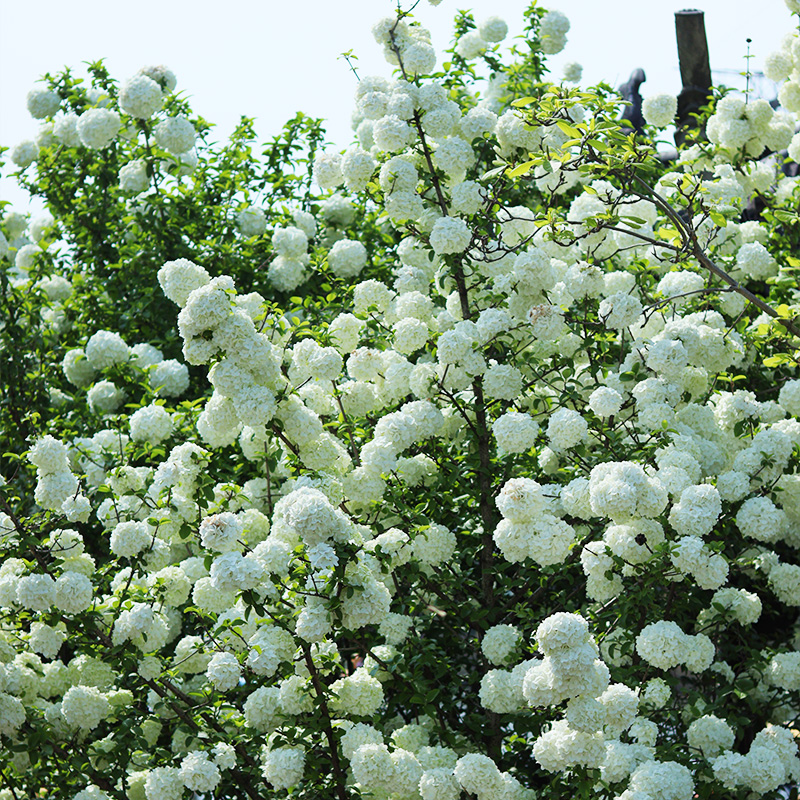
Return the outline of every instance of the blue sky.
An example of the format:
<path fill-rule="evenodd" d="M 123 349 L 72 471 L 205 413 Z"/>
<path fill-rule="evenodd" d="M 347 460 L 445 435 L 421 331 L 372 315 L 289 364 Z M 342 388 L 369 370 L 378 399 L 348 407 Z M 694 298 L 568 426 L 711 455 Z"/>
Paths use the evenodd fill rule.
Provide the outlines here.
<path fill-rule="evenodd" d="M 244 0 L 230 4 L 141 0 L 133 5 L 94 0 L 40 0 L 36 4 L 6 3 L 0 16 L 0 143 L 11 146 L 35 135 L 38 123 L 27 114 L 24 97 L 40 75 L 70 65 L 81 75 L 83 61 L 105 58 L 113 75 L 122 81 L 146 64 L 165 63 L 178 75 L 178 88 L 190 96 L 195 111 L 216 124 L 219 138 L 226 137 L 242 114 L 256 117 L 258 134 L 268 139 L 298 110 L 328 119 L 330 139 L 344 148 L 350 140 L 349 122 L 355 79 L 340 54 L 351 49 L 357 55 L 360 74 L 391 74 L 371 36 L 371 25 L 396 7 L 390 0 L 297 0 L 291 3 Z M 566 60 L 584 64 L 584 85 L 604 80 L 617 86 L 635 67 L 644 67 L 648 78 L 642 94 L 680 91 L 673 14 L 683 6 L 658 0 L 556 0 L 542 4 L 565 12 L 572 22 L 566 50 L 550 61 L 557 76 Z M 736 83 L 736 72 L 745 68 L 746 37 L 753 39 L 754 67 L 778 44 L 793 22 L 782 0 L 737 5 L 727 0 L 706 0 L 700 4 L 705 13 L 712 65 L 718 82 Z M 521 32 L 524 0 L 473 0 L 471 4 L 445 0 L 436 8 L 421 0 L 414 15 L 431 30 L 437 51 L 449 46 L 455 8 L 471 7 L 479 21 L 490 14 L 504 17 L 510 26 L 508 42 Z M 22 207 L 25 198 L 8 179 L 0 180 L 0 197 Z"/>

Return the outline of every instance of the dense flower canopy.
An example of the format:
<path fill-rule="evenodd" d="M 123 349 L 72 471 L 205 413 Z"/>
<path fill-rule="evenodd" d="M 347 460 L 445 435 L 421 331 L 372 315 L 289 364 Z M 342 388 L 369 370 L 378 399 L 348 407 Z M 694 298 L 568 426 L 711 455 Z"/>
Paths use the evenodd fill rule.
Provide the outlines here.
<path fill-rule="evenodd" d="M 437 54 L 426 29 L 403 9 L 372 28 L 390 69 L 357 81 L 351 146 L 326 145 L 320 122 L 298 114 L 258 157 L 246 118 L 226 145 L 209 144 L 209 123 L 194 115 L 167 66 L 149 66 L 119 85 L 96 63 L 88 87 L 66 70 L 27 95 L 41 133 L 10 152 L 19 180 L 49 208 L 36 219 L 5 209 L 0 228 L 0 433 L 0 743 L 0 800 L 57 791 L 72 800 L 243 797 L 520 800 L 593 796 L 615 800 L 771 797 L 800 778 L 795 732 L 800 709 L 800 380 L 797 376 L 798 181 L 787 162 L 800 160 L 800 38 L 790 33 L 764 68 L 779 84 L 780 107 L 717 89 L 672 161 L 658 156 L 656 140 L 676 118 L 675 97 L 647 97 L 639 136 L 619 121 L 623 101 L 607 86 L 579 88 L 580 64 L 570 64 L 562 82 L 549 80 L 545 56 L 562 51 L 571 25 L 563 13 L 533 5 L 526 12 L 526 40 L 501 60 L 506 22 L 459 12 L 452 48 Z"/>

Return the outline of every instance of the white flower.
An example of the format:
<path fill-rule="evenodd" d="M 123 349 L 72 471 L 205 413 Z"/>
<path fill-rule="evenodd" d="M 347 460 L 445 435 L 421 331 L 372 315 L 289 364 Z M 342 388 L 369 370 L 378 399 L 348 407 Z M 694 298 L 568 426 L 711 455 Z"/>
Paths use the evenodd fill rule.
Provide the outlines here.
<path fill-rule="evenodd" d="M 478 29 L 480 36 L 488 42 L 495 43 L 502 41 L 506 36 L 508 32 L 508 25 L 504 20 L 496 16 L 492 16 L 484 20 L 479 24 Z"/>
<path fill-rule="evenodd" d="M 456 779 L 467 792 L 488 798 L 495 796 L 502 796 L 504 788 L 502 775 L 492 759 L 487 756 L 476 753 L 469 753 L 459 759 L 453 772 Z"/>
<path fill-rule="evenodd" d="M 122 125 L 118 113 L 105 108 L 91 108 L 79 116 L 76 126 L 77 132 L 82 144 L 93 149 L 103 149 L 111 144 L 121 129 Z"/>
<path fill-rule="evenodd" d="M 209 758 L 207 753 L 199 751 L 193 751 L 184 757 L 179 768 L 180 779 L 187 788 L 194 792 L 206 794 L 213 791 L 219 782 L 221 777 L 219 769 Z"/>
<path fill-rule="evenodd" d="M 360 147 L 354 146 L 347 150 L 341 160 L 341 170 L 345 185 L 349 192 L 359 192 L 364 190 L 376 167 L 376 163 L 370 154 Z"/>
<path fill-rule="evenodd" d="M 239 539 L 243 536 L 243 526 L 241 521 L 235 514 L 227 512 L 207 516 L 201 523 L 199 531 L 203 547 L 220 552 L 227 552 L 240 549 Z"/>
<path fill-rule="evenodd" d="M 94 686 L 71 686 L 64 695 L 61 706 L 61 710 L 64 718 L 71 727 L 87 732 L 97 727 L 103 719 L 107 717 L 111 711 L 111 707 L 107 698 Z"/>
<path fill-rule="evenodd" d="M 122 86 L 119 96 L 120 109 L 136 118 L 147 119 L 160 110 L 163 102 L 163 97 L 160 85 L 146 75 L 140 73 L 132 77 Z"/>
<path fill-rule="evenodd" d="M 516 627 L 504 624 L 494 626 L 487 631 L 481 642 L 481 649 L 485 656 L 492 664 L 501 665 L 506 663 L 520 639 L 521 633 Z"/>
<path fill-rule="evenodd" d="M 313 176 L 314 180 L 323 191 L 335 189 L 343 182 L 343 177 L 341 165 L 341 155 L 337 153 L 332 153 L 324 151 L 316 155 L 313 170 Z"/>
<path fill-rule="evenodd" d="M 413 541 L 413 549 L 414 557 L 423 563 L 434 566 L 444 563 L 452 557 L 456 544 L 456 537 L 450 530 L 439 524 L 434 523 L 416 535 Z"/>
<path fill-rule="evenodd" d="M 146 190 L 150 186 L 150 181 L 147 171 L 147 163 L 142 159 L 130 161 L 120 169 L 119 177 L 121 191 L 132 194 L 138 194 Z"/>
<path fill-rule="evenodd" d="M 304 773 L 306 754 L 304 748 L 299 746 L 290 747 L 286 746 L 267 751 L 264 755 L 263 775 L 270 784 L 277 790 L 288 789 L 300 782 Z"/>
<path fill-rule="evenodd" d="M 147 800 L 181 800 L 184 792 L 184 785 L 179 768 L 173 767 L 156 767 L 148 772 L 145 782 L 145 792 Z"/>
<path fill-rule="evenodd" d="M 615 389 L 608 387 L 599 387 L 592 392 L 589 398 L 588 404 L 594 413 L 601 417 L 605 418 L 612 417 L 620 411 L 623 403 L 623 397 Z"/>
<path fill-rule="evenodd" d="M 148 381 L 150 386 L 159 397 L 178 397 L 184 393 L 188 387 L 189 383 L 188 367 L 174 359 L 165 359 L 155 365 L 149 374 Z"/>
<path fill-rule="evenodd" d="M 648 760 L 638 766 L 631 776 L 630 791 L 648 797 L 659 798 L 659 800 L 691 800 L 694 796 L 694 785 L 691 772 L 688 768 L 676 762 L 661 762 Z"/>
<path fill-rule="evenodd" d="M 565 82 L 578 83 L 581 79 L 583 71 L 583 67 L 580 63 L 573 61 L 566 63 L 563 67 L 563 79 Z"/>
<path fill-rule="evenodd" d="M 570 23 L 568 18 L 562 12 L 555 10 L 549 10 L 542 19 L 540 30 L 540 37 L 542 41 L 542 49 L 545 54 L 552 55 L 562 51 L 566 44 L 566 35 L 570 28 Z"/>
<path fill-rule="evenodd" d="M 93 594 L 93 589 L 90 579 L 81 573 L 70 571 L 64 573 L 56 580 L 53 600 L 53 604 L 62 612 L 68 614 L 76 614 L 86 609 L 91 605 Z"/>
<path fill-rule="evenodd" d="M 479 31 L 472 30 L 465 33 L 458 39 L 455 49 L 456 53 L 466 60 L 471 60 L 477 57 L 486 51 L 488 44 L 486 40 L 482 37 Z"/>
<path fill-rule="evenodd" d="M 645 98 L 642 104 L 642 113 L 647 123 L 661 129 L 673 123 L 677 111 L 677 99 L 674 95 L 666 94 L 660 94 Z"/>
<path fill-rule="evenodd" d="M 460 219 L 447 216 L 439 218 L 434 225 L 430 235 L 430 244 L 437 255 L 462 252 L 466 250 L 472 238 L 472 233 L 467 223 Z"/>
<path fill-rule="evenodd" d="M 720 495 L 716 488 L 707 483 L 688 487 L 681 493 L 680 501 L 673 506 L 669 519 L 671 526 L 681 535 L 704 536 L 712 530 L 718 519 L 722 510 Z"/>
<path fill-rule="evenodd" d="M 60 99 L 57 93 L 48 89 L 31 89 L 27 95 L 27 108 L 32 117 L 36 119 L 43 119 L 52 117 L 56 114 L 60 107 Z"/>
<path fill-rule="evenodd" d="M 735 737 L 734 732 L 724 720 L 712 714 L 703 716 L 692 722 L 687 731 L 687 741 L 691 747 L 701 750 L 705 758 L 711 759 L 717 756 L 724 750 L 730 750 L 734 743 Z"/>
<path fill-rule="evenodd" d="M 131 439 L 138 442 L 146 442 L 154 445 L 158 444 L 171 435 L 174 427 L 174 423 L 170 414 L 163 406 L 153 404 L 141 408 L 132 414 L 129 420 Z"/>
<path fill-rule="evenodd" d="M 167 94 L 175 90 L 177 83 L 177 79 L 173 71 L 164 65 L 152 65 L 140 68 L 139 73 L 146 76 L 157 83 L 161 88 L 163 93 Z"/>
<path fill-rule="evenodd" d="M 554 412 L 550 417 L 547 430 L 547 435 L 550 440 L 550 447 L 556 452 L 564 452 L 584 441 L 588 433 L 588 423 L 578 412 L 571 409 L 561 408 Z"/>
<path fill-rule="evenodd" d="M 52 577 L 46 574 L 31 574 L 18 579 L 16 590 L 16 600 L 22 607 L 37 611 L 48 611 L 54 600 L 55 583 Z"/>
<path fill-rule="evenodd" d="M 122 521 L 115 526 L 110 539 L 110 548 L 112 552 L 121 557 L 130 558 L 137 555 L 150 545 L 153 535 L 145 521 Z"/>
<path fill-rule="evenodd" d="M 386 115 L 375 122 L 372 130 L 375 143 L 380 150 L 387 152 L 398 152 L 404 149 L 414 138 L 414 132 L 407 122 L 393 115 Z"/>
<path fill-rule="evenodd" d="M 24 140 L 15 146 L 11 152 L 11 159 L 15 165 L 23 169 L 33 163 L 38 156 L 39 150 L 39 146 L 33 140 Z"/>
<path fill-rule="evenodd" d="M 69 470 L 67 447 L 61 442 L 50 435 L 46 435 L 37 441 L 29 451 L 27 457 L 30 462 L 43 472 L 48 473 L 58 473 Z"/>
<path fill-rule="evenodd" d="M 125 398 L 125 393 L 112 382 L 107 380 L 103 380 L 95 384 L 89 391 L 87 395 L 87 399 L 90 407 L 95 411 L 101 413 L 112 413 L 116 411 L 123 402 Z"/>
<path fill-rule="evenodd" d="M 74 113 L 69 113 L 55 120 L 53 130 L 55 136 L 65 147 L 76 147 L 80 145 L 81 141 L 77 129 L 78 115 Z"/>
<path fill-rule="evenodd" d="M 528 414 L 517 412 L 507 412 L 499 417 L 492 425 L 492 429 L 498 448 L 498 452 L 502 455 L 525 452 L 534 446 L 539 430 L 539 424 Z"/>
<path fill-rule="evenodd" d="M 193 291 L 209 283 L 211 278 L 207 271 L 202 267 L 195 264 L 187 259 L 180 259 L 173 261 L 168 261 L 159 269 L 157 277 L 163 292 L 168 298 L 181 307 L 185 306 L 189 296 Z"/>
<path fill-rule="evenodd" d="M 636 641 L 636 651 L 647 662 L 659 669 L 668 670 L 682 663 L 689 647 L 689 640 L 687 636 L 675 622 L 663 620 L 647 625 L 638 635 Z"/>
<path fill-rule="evenodd" d="M 206 677 L 214 686 L 218 691 L 225 692 L 230 690 L 238 685 L 241 675 L 241 666 L 236 656 L 231 653 L 226 652 L 222 652 L 214 655 L 209 662 L 206 671 Z"/>
<path fill-rule="evenodd" d="M 336 276 L 343 278 L 355 278 L 367 263 L 367 250 L 361 242 L 343 239 L 336 242 L 328 254 L 328 264 Z"/>
<path fill-rule="evenodd" d="M 621 330 L 629 327 L 637 322 L 642 312 L 642 304 L 637 296 L 623 292 L 619 292 L 603 299 L 600 304 L 598 312 L 599 316 L 610 329 Z"/>
<path fill-rule="evenodd" d="M 179 115 L 161 121 L 156 127 L 154 132 L 156 143 L 161 147 L 174 155 L 180 155 L 190 150 L 194 146 L 197 134 L 193 124 L 184 115 Z"/>
<path fill-rule="evenodd" d="M 85 354 L 92 367 L 97 370 L 102 370 L 117 364 L 126 363 L 129 359 L 129 348 L 120 335 L 110 331 L 100 330 L 91 336 L 85 347 Z"/>
<path fill-rule="evenodd" d="M 266 229 L 266 216 L 263 210 L 257 207 L 248 207 L 239 212 L 236 217 L 238 229 L 243 235 L 248 237 L 261 235 Z"/>
<path fill-rule="evenodd" d="M 380 682 L 372 676 L 363 667 L 355 670 L 350 676 L 338 680 L 331 684 L 330 689 L 336 696 L 329 701 L 330 706 L 338 713 L 357 716 L 370 716 L 375 713 L 383 701 L 383 690 Z"/>

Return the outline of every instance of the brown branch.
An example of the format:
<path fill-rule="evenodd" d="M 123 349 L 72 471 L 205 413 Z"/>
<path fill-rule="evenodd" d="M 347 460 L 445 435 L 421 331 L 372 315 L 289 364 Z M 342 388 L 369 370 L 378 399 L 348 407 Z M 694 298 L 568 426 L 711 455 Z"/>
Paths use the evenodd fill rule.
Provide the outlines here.
<path fill-rule="evenodd" d="M 677 227 L 686 246 L 699 263 L 762 311 L 779 322 L 786 330 L 794 336 L 800 338 L 800 330 L 793 323 L 779 315 L 777 311 L 760 298 L 740 284 L 735 279 L 712 260 L 698 241 L 696 231 L 682 219 L 678 213 L 666 199 L 662 197 L 640 177 L 634 174 L 634 180 L 644 188 L 643 197 L 649 197 Z"/>
<path fill-rule="evenodd" d="M 301 646 L 306 664 L 310 674 L 314 688 L 318 698 L 323 716 L 326 737 L 328 742 L 330 755 L 336 786 L 337 795 L 340 800 L 347 800 L 347 792 L 344 775 L 339 758 L 338 745 L 332 726 L 330 714 L 325 696 L 325 688 L 322 683 L 312 658 L 308 644 L 302 642 Z"/>

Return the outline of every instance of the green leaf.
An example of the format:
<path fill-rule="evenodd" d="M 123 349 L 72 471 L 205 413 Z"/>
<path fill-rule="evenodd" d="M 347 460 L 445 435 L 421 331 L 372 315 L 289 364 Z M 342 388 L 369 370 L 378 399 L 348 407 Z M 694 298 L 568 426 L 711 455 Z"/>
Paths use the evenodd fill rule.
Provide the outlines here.
<path fill-rule="evenodd" d="M 532 161 L 527 161 L 508 171 L 509 177 L 515 178 L 527 174 L 534 167 L 536 162 Z"/>
<path fill-rule="evenodd" d="M 581 130 L 561 120 L 557 120 L 556 124 L 559 129 L 569 137 L 580 140 L 583 138 L 583 134 Z"/>

